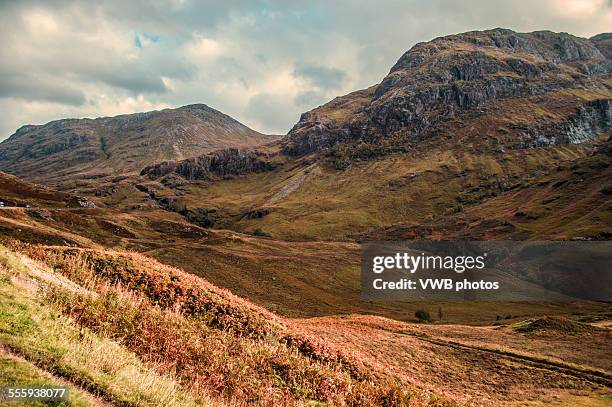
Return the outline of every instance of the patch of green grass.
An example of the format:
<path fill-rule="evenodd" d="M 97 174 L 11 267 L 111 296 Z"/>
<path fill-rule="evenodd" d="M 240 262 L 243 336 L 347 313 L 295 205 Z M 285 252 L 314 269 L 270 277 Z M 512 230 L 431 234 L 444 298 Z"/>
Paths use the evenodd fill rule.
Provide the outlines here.
<path fill-rule="evenodd" d="M 67 387 L 64 383 L 53 378 L 38 369 L 34 366 L 19 358 L 8 355 L 0 355 L 0 387 Z M 42 401 L 15 401 L 11 402 L 10 406 L 18 407 L 25 406 L 31 407 L 55 405 L 56 406 L 73 406 L 77 407 L 91 405 L 87 401 L 82 391 L 72 386 L 68 388 L 68 399 L 64 401 L 54 403 Z"/>
<path fill-rule="evenodd" d="M 26 214 L 31 217 L 35 219 L 42 220 L 44 220 L 44 217 L 38 211 L 30 209 L 28 209 L 27 211 L 26 209 Z"/>

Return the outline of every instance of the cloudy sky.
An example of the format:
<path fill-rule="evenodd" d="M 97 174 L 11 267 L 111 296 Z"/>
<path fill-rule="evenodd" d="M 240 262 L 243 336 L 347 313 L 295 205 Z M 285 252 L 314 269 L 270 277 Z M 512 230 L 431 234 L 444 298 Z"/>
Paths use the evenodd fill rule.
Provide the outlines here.
<path fill-rule="evenodd" d="M 443 35 L 478 29 L 505 27 L 520 31 L 547 29 L 588 37 L 612 29 L 612 0 L 527 0 L 523 1 L 449 0 L 410 1 L 406 0 L 263 1 L 127 0 L 98 2 L 72 1 L 0 1 L 0 140 L 7 137 L 23 124 L 39 124 L 64 117 L 97 117 L 180 106 L 191 103 L 205 103 L 262 132 L 285 134 L 297 120 L 300 114 L 336 96 L 378 83 L 402 53 L 416 43 Z"/>

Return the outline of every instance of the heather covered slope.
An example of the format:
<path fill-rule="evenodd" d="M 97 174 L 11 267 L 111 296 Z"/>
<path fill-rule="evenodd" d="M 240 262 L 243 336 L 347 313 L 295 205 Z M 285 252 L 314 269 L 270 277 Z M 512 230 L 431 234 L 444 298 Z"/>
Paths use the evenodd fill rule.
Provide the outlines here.
<path fill-rule="evenodd" d="M 14 244 L 10 250 L 0 246 L 0 310 L 4 316 L 0 324 L 0 342 L 11 358 L 37 367 L 42 374 L 59 376 L 67 385 L 88 390 L 75 396 L 127 405 L 310 405 L 314 404 L 379 406 L 526 405 L 545 405 L 553 401 L 561 405 L 606 405 L 610 399 L 610 360 L 604 349 L 610 337 L 610 330 L 562 318 L 535 318 L 517 323 L 505 322 L 502 328 L 438 324 L 434 325 L 407 324 L 382 318 L 362 316 L 332 317 L 307 320 L 288 319 L 275 315 L 201 279 L 137 253 Z M 10 377 L 7 365 L 0 364 L 2 377 Z M 584 338 L 577 347 L 575 337 Z"/>
<path fill-rule="evenodd" d="M 48 371 L 58 372 L 72 383 L 83 386 L 99 397 L 121 405 L 292 405 L 310 405 L 314 403 L 329 403 L 333 405 L 456 405 L 453 401 L 408 383 L 400 387 L 395 377 L 381 375 L 355 352 L 347 353 L 339 347 L 331 347 L 279 317 L 201 279 L 138 254 L 83 249 L 16 245 L 17 252 L 1 247 L 0 305 L 3 315 L 0 342 L 14 353 Z M 21 313 L 7 306 L 11 300 L 18 303 Z M 98 357 L 83 357 L 96 346 Z M 109 364 L 110 356 L 121 363 Z"/>
<path fill-rule="evenodd" d="M 173 109 L 94 119 L 67 119 L 54 121 L 43 125 L 30 125 L 21 127 L 17 132 L 0 144 L 0 169 L 29 180 L 41 183 L 74 187 L 76 180 L 121 175 L 138 171 L 144 166 L 165 160 L 180 159 L 194 156 L 219 149 L 232 147 L 249 148 L 272 141 L 274 137 L 264 135 L 252 130 L 226 115 L 203 104 L 196 104 Z"/>

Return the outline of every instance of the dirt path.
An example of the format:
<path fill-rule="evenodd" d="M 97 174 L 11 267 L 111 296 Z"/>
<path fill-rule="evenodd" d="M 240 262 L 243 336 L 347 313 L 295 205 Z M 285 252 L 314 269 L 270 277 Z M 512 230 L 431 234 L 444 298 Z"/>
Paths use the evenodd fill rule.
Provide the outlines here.
<path fill-rule="evenodd" d="M 60 287 L 70 291 L 73 293 L 87 296 L 95 298 L 99 295 L 96 292 L 88 290 L 80 285 L 61 275 L 53 272 L 44 266 L 42 267 L 36 262 L 24 255 L 20 255 L 21 263 L 26 266 L 30 275 L 36 279 L 39 284 L 47 284 L 56 287 Z"/>
<path fill-rule="evenodd" d="M 90 392 L 77 384 L 70 381 L 62 377 L 56 375 L 39 367 L 25 358 L 10 350 L 7 346 L 0 342 L 0 357 L 11 359 L 18 363 L 26 366 L 37 375 L 49 380 L 51 383 L 66 387 L 71 391 L 76 392 L 92 406 L 97 407 L 110 407 L 114 405 L 110 403 Z M 19 382 L 14 385 L 19 385 Z"/>

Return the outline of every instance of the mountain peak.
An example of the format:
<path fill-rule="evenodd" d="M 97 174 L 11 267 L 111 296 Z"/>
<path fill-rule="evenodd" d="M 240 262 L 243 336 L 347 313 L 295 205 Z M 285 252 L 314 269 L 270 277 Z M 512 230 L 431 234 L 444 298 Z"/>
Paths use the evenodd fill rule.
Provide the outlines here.
<path fill-rule="evenodd" d="M 56 120 L 43 125 L 26 125 L 0 144 L 0 169 L 33 181 L 55 183 L 69 180 L 74 182 L 74 174 L 87 178 L 96 178 L 128 173 L 136 173 L 148 165 L 167 160 L 177 160 L 200 155 L 220 149 L 253 147 L 272 141 L 274 137 L 261 134 L 245 126 L 234 119 L 204 104 L 191 104 L 179 108 L 91 119 L 66 119 Z"/>
<path fill-rule="evenodd" d="M 330 102 L 305 114 L 284 139 L 283 151 L 291 155 L 299 155 L 329 149 L 340 144 L 350 149 L 357 145 L 362 154 L 378 154 L 404 148 L 407 143 L 436 135 L 449 119 L 465 122 L 462 118 L 482 116 L 486 109 L 495 109 L 500 103 L 539 106 L 538 112 L 549 117 L 550 130 L 543 130 L 546 121 L 539 122 L 536 113 L 525 117 L 525 122 L 531 122 L 523 140 L 515 145 L 531 145 L 543 142 L 576 142 L 574 127 L 586 126 L 578 139 L 583 141 L 593 137 L 594 132 L 610 127 L 610 113 L 605 104 L 593 103 L 596 99 L 612 100 L 608 84 L 612 70 L 609 39 L 604 35 L 591 40 L 564 33 L 541 31 L 518 33 L 507 29 L 497 28 L 491 30 L 470 32 L 442 37 L 416 44 L 401 56 L 381 83 L 366 90 L 355 92 Z M 577 124 L 581 109 L 593 110 L 593 119 L 599 122 Z M 511 116 L 512 109 L 500 110 L 499 115 Z M 495 138 L 495 129 L 489 129 Z"/>

